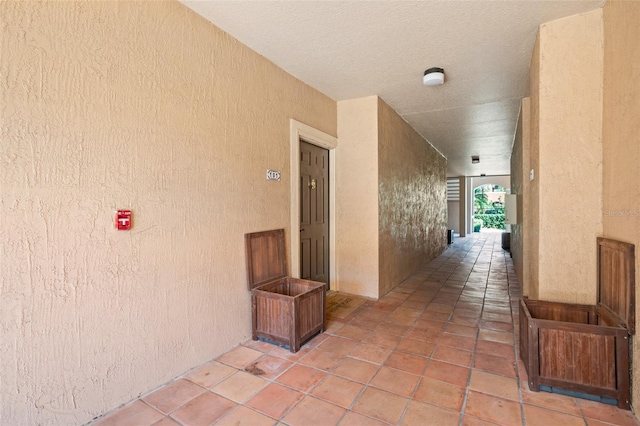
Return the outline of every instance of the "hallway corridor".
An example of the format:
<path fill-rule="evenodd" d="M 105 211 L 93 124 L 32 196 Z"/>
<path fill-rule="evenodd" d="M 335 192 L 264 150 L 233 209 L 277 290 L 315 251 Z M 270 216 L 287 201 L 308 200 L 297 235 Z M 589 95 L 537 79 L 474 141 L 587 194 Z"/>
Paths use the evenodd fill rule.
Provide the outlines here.
<path fill-rule="evenodd" d="M 328 316 L 326 332 L 310 341 L 296 354 L 271 344 L 249 341 L 223 355 L 95 422 L 100 425 L 275 425 L 477 425 L 639 425 L 632 413 L 612 406 L 576 398 L 528 390 L 525 371 L 521 362 L 517 362 L 517 306 L 520 290 L 509 254 L 500 248 L 500 234 L 477 234 L 472 237 L 460 238 L 439 257 L 422 268 L 393 291 L 377 302 L 368 301 L 344 318 Z"/>

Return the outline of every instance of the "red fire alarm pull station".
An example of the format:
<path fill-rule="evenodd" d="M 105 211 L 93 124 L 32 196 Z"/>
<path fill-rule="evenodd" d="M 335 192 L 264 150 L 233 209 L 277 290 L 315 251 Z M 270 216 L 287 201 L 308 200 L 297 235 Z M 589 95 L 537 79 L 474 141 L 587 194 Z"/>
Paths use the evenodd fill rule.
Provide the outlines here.
<path fill-rule="evenodd" d="M 129 230 L 131 227 L 131 210 L 117 210 L 115 224 L 117 230 Z"/>

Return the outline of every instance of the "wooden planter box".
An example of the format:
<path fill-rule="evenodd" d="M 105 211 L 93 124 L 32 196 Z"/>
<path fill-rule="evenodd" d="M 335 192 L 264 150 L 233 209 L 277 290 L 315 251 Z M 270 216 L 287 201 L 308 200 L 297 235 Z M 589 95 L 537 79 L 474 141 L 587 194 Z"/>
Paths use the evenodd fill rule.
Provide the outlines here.
<path fill-rule="evenodd" d="M 585 305 L 529 300 L 523 297 L 520 301 L 520 356 L 525 365 L 529 381 L 529 388 L 533 391 L 539 391 L 541 386 L 547 386 L 568 391 L 615 399 L 621 409 L 630 409 L 630 365 L 629 361 L 630 345 L 629 335 L 635 333 L 635 260 L 633 245 L 598 237 L 598 305 Z"/>
<path fill-rule="evenodd" d="M 287 272 L 283 229 L 246 234 L 245 240 L 248 286 L 251 292 L 252 308 L 252 337 L 254 341 L 260 338 L 289 346 L 291 352 L 295 353 L 300 349 L 301 345 L 315 335 L 324 331 L 325 325 L 325 303 L 326 287 L 324 283 L 287 277 Z"/>

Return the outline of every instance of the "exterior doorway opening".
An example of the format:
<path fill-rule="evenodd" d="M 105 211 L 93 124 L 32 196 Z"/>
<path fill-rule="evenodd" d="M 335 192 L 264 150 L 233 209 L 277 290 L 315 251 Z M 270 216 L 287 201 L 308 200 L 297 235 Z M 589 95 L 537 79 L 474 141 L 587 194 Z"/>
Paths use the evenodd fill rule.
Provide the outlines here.
<path fill-rule="evenodd" d="M 474 188 L 473 211 L 473 232 L 501 232 L 505 230 L 505 205 L 507 190 L 500 185 L 487 183 Z"/>

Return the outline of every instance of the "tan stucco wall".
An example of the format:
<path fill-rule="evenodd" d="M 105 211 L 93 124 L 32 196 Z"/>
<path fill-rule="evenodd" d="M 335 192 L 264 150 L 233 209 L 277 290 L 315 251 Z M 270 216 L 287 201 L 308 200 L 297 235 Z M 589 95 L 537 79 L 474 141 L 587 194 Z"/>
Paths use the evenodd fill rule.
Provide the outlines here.
<path fill-rule="evenodd" d="M 603 121 L 603 236 L 631 243 L 636 244 L 636 310 L 640 305 L 640 293 L 637 289 L 638 275 L 640 268 L 640 192 L 640 89 L 640 45 L 640 3 L 628 1 L 608 1 L 603 10 L 604 24 L 604 86 Z M 632 389 L 632 400 L 633 408 L 636 413 L 640 412 L 640 375 L 637 366 L 640 366 L 640 347 L 638 338 L 634 336 L 632 365 L 636 366 L 633 374 Z"/>
<path fill-rule="evenodd" d="M 459 179 L 460 194 L 459 217 L 459 227 L 460 237 L 466 237 L 467 233 L 468 221 L 467 219 L 468 215 L 468 205 L 470 201 L 468 200 L 467 187 L 467 178 L 464 176 L 460 176 Z"/>
<path fill-rule="evenodd" d="M 538 295 L 539 299 L 575 303 L 596 303 L 596 237 L 602 233 L 602 215 L 600 209 L 602 198 L 602 109 L 603 37 L 602 9 L 540 25 L 540 46 L 538 110 L 539 118 L 538 150 L 539 160 L 535 178 L 539 189 L 539 264 Z"/>
<path fill-rule="evenodd" d="M 453 229 L 457 233 L 459 233 L 460 225 L 460 201 L 447 201 L 447 229 Z"/>
<path fill-rule="evenodd" d="M 428 261 L 442 252 L 446 246 L 446 159 L 427 142 L 384 102 L 376 96 L 338 102 L 338 146 L 336 150 L 336 186 L 337 283 L 338 291 L 375 298 L 380 297 L 399 284 L 423 262 Z"/>
<path fill-rule="evenodd" d="M 640 245 L 640 121 L 636 120 L 640 113 L 640 49 L 637 41 L 640 37 L 640 2 L 609 0 L 603 9 L 557 21 L 541 26 L 531 64 L 531 141 L 530 161 L 543 183 L 532 182 L 529 210 L 525 206 L 524 226 L 533 230 L 531 241 L 540 241 L 540 299 L 547 299 L 564 300 L 581 303 L 596 302 L 595 237 L 600 235 Z M 571 241 L 569 246 L 556 250 L 558 229 L 545 227 L 545 219 L 553 218 L 557 213 L 549 213 L 553 192 L 560 190 L 574 206 L 566 214 L 564 235 Z M 635 413 L 640 409 L 640 375 L 635 367 L 632 373 L 632 403 Z M 575 275 L 575 270 L 581 270 L 593 278 L 585 282 L 583 274 L 572 287 L 557 278 Z M 560 275 L 547 258 L 554 255 L 567 260 L 567 270 Z M 632 366 L 640 365 L 640 345 L 634 336 Z M 544 278 L 560 285 L 560 292 L 547 291 L 542 288 Z M 536 249 L 528 258 L 533 269 L 538 266 Z M 540 209 L 535 205 L 537 198 L 533 194 L 540 188 Z M 640 270 L 640 259 L 636 253 L 636 270 Z M 548 163 L 555 174 L 546 175 Z M 640 294 L 636 294 L 636 307 L 640 305 Z M 556 142 L 549 138 L 549 134 L 556 134 Z M 573 268 L 575 259 L 584 259 Z M 525 237 L 525 250 L 529 247 Z"/>
<path fill-rule="evenodd" d="M 379 218 L 379 235 L 380 295 L 384 295 L 413 273 L 421 263 L 432 259 L 443 251 L 446 246 L 447 205 L 446 200 L 446 159 L 411 127 L 383 101 L 379 99 L 378 114 Z"/>
<path fill-rule="evenodd" d="M 529 153 L 529 174 L 532 170 L 535 178 L 529 182 L 529 209 L 523 212 L 523 227 L 530 229 L 530 234 L 535 237 L 523 240 L 523 252 L 528 253 L 528 262 L 522 266 L 528 270 L 529 281 L 528 288 L 529 296 L 533 299 L 539 299 L 539 240 L 538 236 L 540 229 L 540 215 L 539 162 L 539 145 L 540 95 L 540 32 L 539 30 L 534 47 L 530 67 L 530 127 L 529 138 L 530 142 Z"/>
<path fill-rule="evenodd" d="M 379 297 L 378 255 L 379 251 L 378 220 L 378 96 L 362 98 L 338 102 L 338 134 L 339 142 L 336 152 L 336 246 L 338 260 L 337 271 L 338 291 L 375 298 Z"/>
<path fill-rule="evenodd" d="M 250 299 L 246 288 L 243 233 L 286 226 L 289 222 L 289 118 L 294 118 L 330 134 L 336 135 L 336 103 L 289 75 L 176 2 L 1 2 L 0 91 L 2 105 L 0 157 L 0 304 L 1 424 L 81 424 L 220 354 L 250 337 Z M 114 231 L 114 209 L 132 208 L 135 224 L 130 232 Z M 267 168 L 281 170 L 284 179 L 278 183 L 265 181 Z"/>
<path fill-rule="evenodd" d="M 524 243 L 531 238 L 529 233 L 530 229 L 524 226 L 525 212 L 529 213 L 530 193 L 529 167 L 530 153 L 530 99 L 525 97 L 522 101 L 516 131 L 511 159 L 511 193 L 517 197 L 517 224 L 511 224 L 510 250 L 523 295 L 528 297 L 530 284 L 529 269 L 529 254 L 526 250 L 530 248 Z"/>

